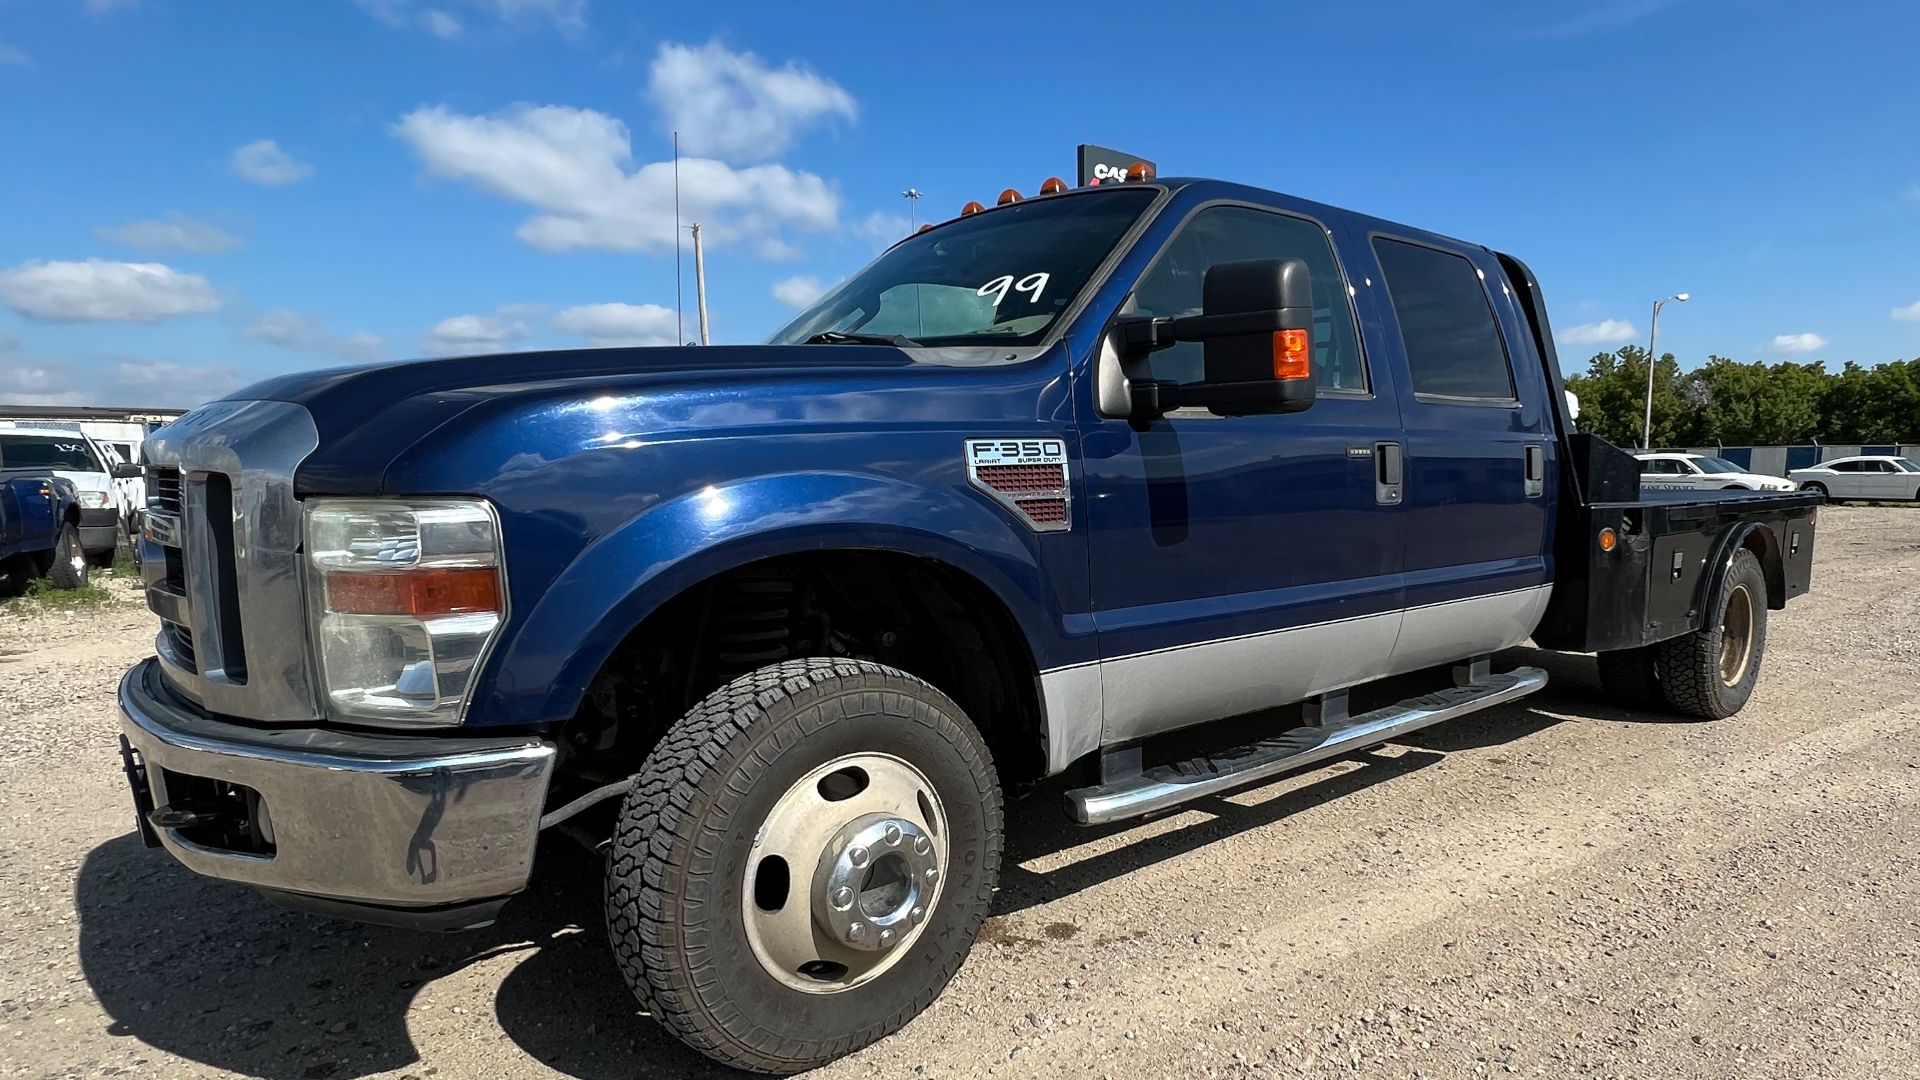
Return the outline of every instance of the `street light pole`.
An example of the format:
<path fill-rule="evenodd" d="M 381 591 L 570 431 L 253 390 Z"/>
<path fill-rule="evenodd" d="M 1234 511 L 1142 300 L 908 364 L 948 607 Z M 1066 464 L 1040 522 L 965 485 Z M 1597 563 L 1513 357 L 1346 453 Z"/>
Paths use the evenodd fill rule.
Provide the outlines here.
<path fill-rule="evenodd" d="M 1649 345 L 1647 355 L 1648 372 L 1643 429 L 1642 449 L 1650 450 L 1651 413 L 1654 384 L 1654 373 L 1656 365 L 1657 324 L 1660 311 L 1665 304 L 1670 301 L 1686 302 L 1689 298 L 1690 293 L 1682 292 L 1657 301 L 1653 305 L 1650 327 Z"/>
<path fill-rule="evenodd" d="M 918 189 L 911 187 L 902 192 L 902 197 L 909 202 L 910 227 L 910 234 L 917 229 L 917 201 L 924 196 Z"/>

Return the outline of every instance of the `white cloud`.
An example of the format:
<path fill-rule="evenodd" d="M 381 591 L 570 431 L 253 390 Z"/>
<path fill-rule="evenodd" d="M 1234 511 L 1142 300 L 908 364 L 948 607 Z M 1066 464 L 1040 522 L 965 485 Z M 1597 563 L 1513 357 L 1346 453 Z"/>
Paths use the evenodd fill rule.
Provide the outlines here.
<path fill-rule="evenodd" d="M 263 313 L 245 332 L 247 338 L 290 349 L 324 353 L 351 362 L 376 362 L 387 357 L 386 343 L 380 336 L 366 332 L 335 334 L 315 325 L 306 315 L 290 309 L 274 309 Z"/>
<path fill-rule="evenodd" d="M 1912 200 L 1920 201 L 1920 183 L 1915 183 L 1910 185 L 1906 192 L 1906 197 Z"/>
<path fill-rule="evenodd" d="M 177 271 L 163 264 L 118 262 L 93 259 L 85 261 L 31 261 L 0 273 L 0 303 L 26 318 L 54 322 L 118 321 L 152 323 L 171 317 L 211 312 L 219 308 L 219 300 L 206 277 Z"/>
<path fill-rule="evenodd" d="M 32 66 L 32 60 L 25 52 L 4 42 L 0 42 L 0 66 Z"/>
<path fill-rule="evenodd" d="M 907 215 L 884 211 L 874 211 L 854 227 L 853 231 L 859 236 L 873 243 L 877 250 L 882 250 L 909 235 L 914 227 Z"/>
<path fill-rule="evenodd" d="M 279 146 L 274 139 L 257 140 L 232 151 L 231 166 L 236 174 L 248 181 L 270 187 L 284 186 L 306 178 L 314 172 L 312 166 L 295 158 Z"/>
<path fill-rule="evenodd" d="M 538 212 L 519 227 L 516 234 L 530 246 L 553 251 L 583 248 L 664 252 L 675 248 L 672 162 L 653 162 L 633 170 L 629 131 L 621 121 L 593 110 L 521 104 L 488 116 L 463 115 L 439 106 L 418 109 L 402 118 L 395 130 L 434 176 L 468 180 L 491 194 L 531 206 Z M 707 158 L 683 158 L 680 163 L 682 221 L 707 223 L 703 234 L 711 248 L 744 243 L 765 257 L 777 257 L 792 250 L 779 235 L 784 228 L 821 231 L 837 226 L 840 198 L 820 176 L 771 164 L 738 169 Z"/>
<path fill-rule="evenodd" d="M 570 38 L 586 30 L 586 0 L 448 0 L 485 18 L 492 18 L 512 29 L 535 25 L 549 25 Z M 463 20 L 445 7 L 424 6 L 414 0 L 357 0 L 359 6 L 383 24 L 396 28 L 417 27 L 444 39 L 458 38 L 464 30 Z"/>
<path fill-rule="evenodd" d="M 1910 305 L 1892 310 L 1891 315 L 1893 319 L 1903 321 L 1920 321 L 1920 300 Z"/>
<path fill-rule="evenodd" d="M 235 367 L 220 365 L 189 365 L 163 360 L 139 359 L 113 359 L 81 365 L 39 359 L 0 367 L 0 401 L 16 404 L 70 405 L 105 404 L 164 407 L 197 405 L 235 389 L 242 381 Z"/>
<path fill-rule="evenodd" d="M 523 314 L 527 309 L 520 306 L 507 306 L 491 314 L 463 314 L 440 320 L 420 341 L 421 350 L 428 355 L 465 355 L 504 352 L 531 335 Z"/>
<path fill-rule="evenodd" d="M 652 304 L 631 304 L 614 302 L 574 306 L 563 309 L 554 316 L 552 324 L 557 331 L 586 337 L 591 345 L 599 347 L 671 345 L 677 343 L 676 318 L 674 310 Z"/>
<path fill-rule="evenodd" d="M 772 295 L 780 303 L 796 309 L 807 307 L 824 294 L 827 286 L 816 277 L 805 275 L 800 275 L 776 281 L 771 288 Z"/>
<path fill-rule="evenodd" d="M 753 53 L 734 53 L 716 41 L 702 46 L 662 43 L 649 70 L 649 96 L 660 111 L 663 130 L 679 132 L 683 152 L 733 161 L 758 161 L 774 158 L 786 151 L 805 128 L 837 117 L 852 120 L 858 114 L 854 98 L 839 85 L 794 62 L 774 70 Z"/>
<path fill-rule="evenodd" d="M 1560 344 L 1581 346 L 1618 344 L 1631 340 L 1636 333 L 1632 324 L 1624 320 L 1607 319 L 1601 321 L 1569 327 L 1559 332 L 1556 337 Z"/>
<path fill-rule="evenodd" d="M 95 233 L 103 240 L 145 250 L 186 252 L 204 254 L 218 253 L 243 246 L 241 238 L 213 224 L 174 211 L 164 220 L 138 221 L 119 226 L 98 228 Z"/>
<path fill-rule="evenodd" d="M 1828 340 L 1816 333 L 1798 333 L 1796 334 L 1784 334 L 1774 337 L 1772 343 L 1774 348 L 1782 352 L 1803 353 L 1815 351 L 1828 345 Z"/>

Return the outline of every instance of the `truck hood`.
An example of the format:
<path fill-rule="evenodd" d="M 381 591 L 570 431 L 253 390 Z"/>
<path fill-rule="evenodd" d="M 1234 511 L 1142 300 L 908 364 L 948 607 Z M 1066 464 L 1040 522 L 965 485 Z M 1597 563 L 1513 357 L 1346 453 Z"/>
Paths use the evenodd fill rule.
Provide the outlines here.
<path fill-rule="evenodd" d="M 780 383 L 778 394 L 788 396 L 852 391 L 911 374 L 963 367 L 995 366 L 1039 352 L 982 349 L 905 349 L 876 345 L 754 346 L 593 349 L 502 354 L 316 371 L 272 379 L 235 392 L 227 400 L 272 400 L 300 405 L 313 417 L 319 447 L 301 466 L 295 482 L 300 494 L 376 492 L 389 466 L 435 432 L 476 410 L 488 414 L 537 408 L 540 402 L 572 402 L 649 397 L 767 394 L 766 384 Z"/>

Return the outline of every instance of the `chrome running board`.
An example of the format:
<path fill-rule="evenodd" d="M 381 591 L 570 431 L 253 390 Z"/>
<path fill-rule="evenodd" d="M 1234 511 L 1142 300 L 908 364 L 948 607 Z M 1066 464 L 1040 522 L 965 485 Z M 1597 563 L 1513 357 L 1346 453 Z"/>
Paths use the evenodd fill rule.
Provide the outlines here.
<path fill-rule="evenodd" d="M 1077 823 L 1095 825 L 1146 815 L 1359 751 L 1422 728 L 1523 697 L 1542 688 L 1548 680 L 1544 670 L 1524 666 L 1508 673 L 1484 675 L 1472 683 L 1410 698 L 1389 707 L 1322 725 L 1306 725 L 1236 748 L 1144 770 L 1132 776 L 1067 792 L 1068 812 Z"/>

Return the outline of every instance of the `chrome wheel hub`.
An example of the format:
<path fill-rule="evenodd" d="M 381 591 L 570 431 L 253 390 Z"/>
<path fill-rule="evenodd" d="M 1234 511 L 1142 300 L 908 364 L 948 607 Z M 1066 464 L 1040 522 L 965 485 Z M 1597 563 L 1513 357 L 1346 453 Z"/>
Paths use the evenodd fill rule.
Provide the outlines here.
<path fill-rule="evenodd" d="M 947 821 L 934 786 L 912 764 L 888 754 L 864 753 L 837 758 L 808 772 L 776 801 L 754 838 L 745 869 L 741 914 L 748 944 L 767 974 L 790 987 L 810 993 L 838 993 L 875 978 L 905 956 L 937 908 L 949 855 Z"/>
<path fill-rule="evenodd" d="M 813 893 L 814 917 L 842 941 L 859 950 L 882 951 L 892 948 L 927 917 L 927 902 L 940 876 L 933 841 L 915 821 L 872 813 L 848 823 L 830 845 L 816 872 Z"/>

